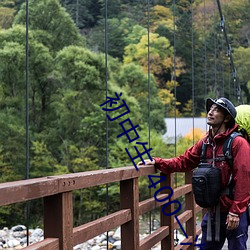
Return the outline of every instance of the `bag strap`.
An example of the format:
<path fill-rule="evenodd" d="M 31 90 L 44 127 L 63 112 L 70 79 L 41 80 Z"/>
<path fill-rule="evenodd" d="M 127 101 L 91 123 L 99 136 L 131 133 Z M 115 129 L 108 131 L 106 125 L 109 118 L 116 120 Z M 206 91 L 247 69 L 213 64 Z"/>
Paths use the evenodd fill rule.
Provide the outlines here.
<path fill-rule="evenodd" d="M 200 162 L 205 162 L 206 158 L 207 144 L 203 142 L 202 143 L 202 150 L 200 158 Z"/>
<path fill-rule="evenodd" d="M 234 132 L 232 133 L 227 137 L 225 142 L 223 146 L 223 152 L 225 159 L 227 162 L 231 170 L 232 170 L 233 166 L 233 162 L 232 149 L 232 144 L 234 139 L 238 136 L 242 136 L 242 134 L 238 132 Z"/>
<path fill-rule="evenodd" d="M 234 139 L 238 136 L 242 136 L 242 134 L 238 132 L 233 132 L 227 137 L 225 142 L 223 146 L 223 152 L 225 159 L 227 162 L 229 166 L 231 171 L 233 171 L 233 163 L 232 148 L 232 144 Z M 231 173 L 229 181 L 225 190 L 224 193 L 225 194 L 231 199 L 233 200 L 234 198 L 234 185 L 232 179 L 232 175 Z"/>

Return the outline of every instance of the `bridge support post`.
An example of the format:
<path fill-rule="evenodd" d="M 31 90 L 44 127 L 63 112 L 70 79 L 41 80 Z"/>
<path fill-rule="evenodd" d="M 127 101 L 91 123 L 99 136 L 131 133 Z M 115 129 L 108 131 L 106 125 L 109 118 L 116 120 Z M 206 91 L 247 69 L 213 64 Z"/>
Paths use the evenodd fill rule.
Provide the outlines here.
<path fill-rule="evenodd" d="M 192 218 L 187 221 L 186 224 L 186 232 L 188 236 L 192 236 L 194 242 L 196 235 L 196 210 L 195 212 L 196 207 L 194 197 L 192 192 L 185 195 L 185 204 L 186 204 L 185 208 L 186 212 L 187 210 L 191 210 L 192 212 Z M 187 184 L 191 184 L 192 172 L 186 172 L 185 175 L 185 183 Z M 194 247 L 193 245 L 188 249 L 193 250 L 194 248 Z"/>
<path fill-rule="evenodd" d="M 131 210 L 131 214 L 132 220 L 122 225 L 121 226 L 121 249 L 138 250 L 139 250 L 139 197 L 138 178 L 133 178 L 135 179 L 125 180 L 120 182 L 120 203 L 121 209 L 129 209 Z"/>
<path fill-rule="evenodd" d="M 44 238 L 59 238 L 59 242 L 60 250 L 73 250 L 73 221 L 72 196 L 72 192 L 64 192 L 66 193 L 55 194 L 57 195 L 49 196 L 44 198 Z"/>
<path fill-rule="evenodd" d="M 161 241 L 161 250 L 174 250 L 174 216 L 166 216 L 161 209 L 161 213 L 160 217 L 161 221 L 161 226 L 168 226 L 169 228 L 169 235 Z M 173 174 L 169 174 L 164 176 L 166 176 L 166 180 L 161 182 L 161 187 L 168 186 L 174 189 L 174 181 Z M 174 204 L 170 204 L 164 209 L 165 213 L 170 213 L 174 212 Z M 165 189 L 165 190 L 160 193 L 170 193 L 169 190 Z M 169 200 L 169 201 L 173 200 L 173 195 Z M 161 173 L 161 175 L 163 175 L 165 174 Z"/>

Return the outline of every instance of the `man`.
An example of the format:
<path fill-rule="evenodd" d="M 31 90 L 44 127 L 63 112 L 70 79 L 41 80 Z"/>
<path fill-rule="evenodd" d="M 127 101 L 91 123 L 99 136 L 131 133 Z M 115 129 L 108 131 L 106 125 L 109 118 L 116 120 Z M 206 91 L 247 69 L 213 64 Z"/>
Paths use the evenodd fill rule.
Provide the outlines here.
<path fill-rule="evenodd" d="M 212 241 L 207 241 L 207 228 L 208 214 L 207 212 L 202 221 L 202 243 L 206 243 L 203 249 L 210 250 L 221 250 L 227 237 L 228 241 L 228 250 L 247 250 L 246 242 L 248 235 L 248 230 L 247 207 L 250 200 L 250 147 L 248 142 L 240 136 L 235 137 L 232 145 L 233 165 L 233 169 L 231 172 L 229 164 L 224 160 L 216 161 L 214 159 L 223 157 L 223 146 L 226 139 L 231 133 L 238 130 L 238 126 L 235 122 L 236 114 L 236 110 L 234 106 L 228 99 L 222 97 L 216 100 L 207 99 L 206 103 L 207 115 L 207 124 L 211 126 L 204 138 L 188 149 L 183 154 L 178 157 L 169 159 L 153 158 L 153 161 L 145 160 L 145 164 L 154 164 L 156 168 L 166 174 L 177 172 L 184 172 L 189 171 L 197 167 L 200 162 L 200 158 L 202 150 L 202 144 L 207 143 L 206 158 L 212 161 L 216 168 L 221 168 L 221 185 L 225 190 L 230 180 L 231 175 L 234 187 L 233 198 L 229 198 L 226 192 L 221 195 L 220 200 L 220 234 L 219 241 L 215 241 L 215 216 L 214 211 L 210 212 L 212 227 Z M 139 161 L 138 165 L 144 164 Z"/>

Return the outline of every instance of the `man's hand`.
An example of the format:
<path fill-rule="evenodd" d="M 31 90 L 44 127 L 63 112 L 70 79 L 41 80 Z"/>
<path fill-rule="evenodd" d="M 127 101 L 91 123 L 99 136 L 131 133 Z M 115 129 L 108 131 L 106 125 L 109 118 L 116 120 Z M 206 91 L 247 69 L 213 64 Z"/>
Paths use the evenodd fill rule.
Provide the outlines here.
<path fill-rule="evenodd" d="M 152 160 L 149 159 L 146 159 L 145 161 L 144 159 L 145 165 L 154 165 L 155 164 L 155 160 L 150 161 Z M 142 161 L 141 161 L 137 163 L 137 166 L 144 165 Z"/>
<path fill-rule="evenodd" d="M 226 222 L 227 226 L 227 229 L 230 230 L 236 229 L 239 225 L 240 218 L 238 217 L 240 216 L 234 216 L 230 214 L 229 215 L 228 213 Z"/>

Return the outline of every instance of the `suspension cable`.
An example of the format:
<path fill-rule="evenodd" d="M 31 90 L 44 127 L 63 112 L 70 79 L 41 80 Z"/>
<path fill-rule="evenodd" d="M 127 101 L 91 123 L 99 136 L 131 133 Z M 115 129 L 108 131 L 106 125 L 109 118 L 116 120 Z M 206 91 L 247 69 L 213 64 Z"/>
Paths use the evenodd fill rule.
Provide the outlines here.
<path fill-rule="evenodd" d="M 176 77 L 176 2 L 177 1 L 173 0 L 173 22 L 174 26 L 173 39 L 173 44 L 174 50 L 173 61 L 174 67 L 173 72 L 174 90 L 174 98 L 175 96 L 174 102 L 175 124 L 175 149 L 174 147 L 175 157 L 177 154 L 177 117 L 177 106 L 176 102 L 177 94 Z M 176 236 L 175 234 L 176 240 L 177 244 L 179 241 L 177 230 L 176 231 Z M 175 185 L 177 188 L 177 173 L 175 173 Z"/>
<path fill-rule="evenodd" d="M 26 0 L 26 45 L 25 49 L 26 57 L 26 122 L 25 120 L 26 126 L 26 174 L 25 179 L 29 179 L 29 0 Z M 26 232 L 27 245 L 29 245 L 29 217 L 30 203 L 28 202 L 26 202 L 25 210 L 26 218 L 26 226 L 27 234 Z"/>
<path fill-rule="evenodd" d="M 174 50 L 173 61 L 174 67 L 173 72 L 174 90 L 174 98 L 175 96 L 174 104 L 175 122 L 175 157 L 177 153 L 177 146 L 176 148 L 177 140 L 176 141 L 177 133 L 177 127 L 176 123 L 177 123 L 176 119 L 177 113 L 176 99 L 177 95 L 176 76 L 176 2 L 177 1 L 173 0 L 173 18 L 174 28 L 173 37 Z"/>
<path fill-rule="evenodd" d="M 217 58 L 217 38 L 216 25 L 214 24 L 214 32 L 213 30 L 214 34 L 214 89 L 216 94 L 217 90 L 217 85 L 218 87 L 217 80 L 217 60 L 216 62 Z M 215 6 L 216 5 L 215 0 L 213 2 L 214 12 L 214 23 L 217 23 L 215 21 L 216 21 Z"/>
<path fill-rule="evenodd" d="M 221 52 L 222 52 L 224 48 L 224 42 L 223 44 L 224 39 L 222 42 L 219 38 L 218 40 L 218 46 L 220 59 L 221 63 L 220 62 L 220 66 L 219 70 L 220 69 L 222 85 L 222 96 L 225 96 L 225 81 L 224 77 L 225 79 L 224 72 L 225 68 L 224 65 L 224 61 L 222 57 L 221 59 Z"/>
<path fill-rule="evenodd" d="M 107 101 L 108 93 L 108 77 L 109 79 L 108 70 L 108 22 L 107 24 L 108 16 L 108 0 L 105 0 L 105 39 L 105 75 L 106 93 L 106 99 Z M 108 145 L 109 147 L 108 138 L 109 135 L 108 130 L 108 111 L 106 111 L 106 168 L 107 170 L 109 166 L 108 157 Z M 106 185 L 106 215 L 108 215 L 109 209 L 109 187 L 107 183 Z M 107 232 L 107 244 L 106 246 L 108 250 L 108 230 Z M 108 109 L 108 103 L 106 103 L 106 109 Z"/>
<path fill-rule="evenodd" d="M 221 6 L 220 1 L 221 0 L 217 0 L 217 4 L 220 16 L 220 27 L 222 32 L 223 32 L 227 47 L 227 57 L 229 58 L 230 62 L 230 67 L 231 65 L 233 79 L 234 85 L 234 91 L 237 83 L 238 83 L 236 93 L 239 105 L 241 102 L 242 104 L 241 89 L 240 83 L 241 82 L 237 81 L 237 74 L 233 59 L 232 50 L 231 51 L 231 46 L 228 39 L 226 27 L 225 23 L 225 19 L 223 15 Z"/>
<path fill-rule="evenodd" d="M 150 0 L 148 0 L 148 137 L 149 149 L 150 147 L 150 128 L 151 124 L 150 115 L 150 81 L 151 83 L 150 78 Z"/>
<path fill-rule="evenodd" d="M 191 75 L 192 83 L 192 108 L 193 124 L 193 145 L 195 141 L 195 140 L 194 125 L 195 127 L 194 123 L 195 113 L 195 108 L 194 104 L 195 100 L 194 78 L 194 31 L 193 22 L 194 18 L 193 7 L 193 0 L 191 0 L 191 27 L 192 33 L 191 31 L 192 47 L 192 71 Z"/>
<path fill-rule="evenodd" d="M 150 0 L 147 0 L 147 13 L 148 11 L 147 18 L 147 28 L 148 38 L 147 36 L 148 42 L 148 77 L 148 139 L 149 149 L 150 147 L 150 127 L 151 123 L 150 118 Z M 152 225 L 152 213 L 150 210 L 149 215 L 149 232 L 151 235 Z M 151 189 L 147 189 L 149 190 L 149 197 L 151 197 Z"/>
<path fill-rule="evenodd" d="M 204 0 L 204 83 L 205 97 L 207 97 L 207 52 L 206 35 L 206 0 Z"/>

